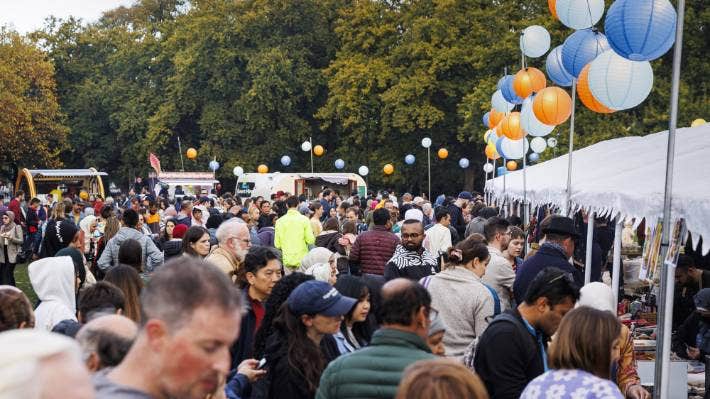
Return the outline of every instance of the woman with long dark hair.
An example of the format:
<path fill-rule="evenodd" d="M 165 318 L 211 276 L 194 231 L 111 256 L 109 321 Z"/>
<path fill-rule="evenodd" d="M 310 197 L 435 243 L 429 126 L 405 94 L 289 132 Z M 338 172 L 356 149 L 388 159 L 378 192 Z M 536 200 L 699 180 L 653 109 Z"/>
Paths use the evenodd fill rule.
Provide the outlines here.
<path fill-rule="evenodd" d="M 211 247 L 210 242 L 210 235 L 207 229 L 201 226 L 191 226 L 184 235 L 182 242 L 183 255 L 196 257 L 197 258 L 204 259 L 209 253 Z"/>
<path fill-rule="evenodd" d="M 334 287 L 343 295 L 359 300 L 345 316 L 339 331 L 335 336 L 338 348 L 341 354 L 349 353 L 354 351 L 369 344 L 373 330 L 373 324 L 371 321 L 371 308 L 369 287 L 359 277 L 348 275 L 342 275 L 338 279 Z"/>
<path fill-rule="evenodd" d="M 265 352 L 267 376 L 255 384 L 252 399 L 281 399 L 285 398 L 306 399 L 314 398 L 320 381 L 320 377 L 328 362 L 337 356 L 337 347 L 334 354 L 330 353 L 328 348 L 324 348 L 326 337 L 339 331 L 342 318 L 357 303 L 355 299 L 343 296 L 336 289 L 325 282 L 312 280 L 302 283 L 290 295 L 279 311 L 279 315 L 274 322 L 275 333 L 269 338 Z"/>
<path fill-rule="evenodd" d="M 140 296 L 143 286 L 143 282 L 135 268 L 131 266 L 123 264 L 119 264 L 108 271 L 105 276 L 104 281 L 112 283 L 122 290 L 125 298 L 124 315 L 134 321 L 140 324 L 141 318 Z"/>

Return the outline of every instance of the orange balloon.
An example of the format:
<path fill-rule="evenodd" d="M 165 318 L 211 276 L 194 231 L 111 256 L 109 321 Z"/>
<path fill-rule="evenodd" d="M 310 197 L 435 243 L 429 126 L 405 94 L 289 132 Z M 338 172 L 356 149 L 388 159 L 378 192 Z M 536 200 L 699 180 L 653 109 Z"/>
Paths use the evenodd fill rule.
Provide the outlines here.
<path fill-rule="evenodd" d="M 559 19 L 559 18 L 556 12 L 556 0 L 548 0 L 548 7 L 552 15 L 555 19 Z"/>
<path fill-rule="evenodd" d="M 520 121 L 520 112 L 511 112 L 502 122 L 501 129 L 503 134 L 507 137 L 512 140 L 517 140 L 522 139 L 525 135 L 525 133 L 521 126 Z"/>
<path fill-rule="evenodd" d="M 188 159 L 195 159 L 197 156 L 197 151 L 193 148 L 188 148 L 187 152 L 186 150 L 186 155 Z"/>
<path fill-rule="evenodd" d="M 498 137 L 502 137 L 504 136 L 502 128 L 503 120 L 501 120 L 496 126 L 493 130 L 494 130 L 497 136 Z"/>
<path fill-rule="evenodd" d="M 515 74 L 513 81 L 513 88 L 516 94 L 521 98 L 525 98 L 534 93 L 538 92 L 546 87 L 546 78 L 543 72 L 536 68 L 531 67 L 524 69 L 522 69 Z"/>
<path fill-rule="evenodd" d="M 444 148 L 440 148 L 437 153 L 439 158 L 442 159 L 446 159 L 448 156 L 448 150 Z"/>
<path fill-rule="evenodd" d="M 577 92 L 582 103 L 591 110 L 598 113 L 613 113 L 614 111 L 601 103 L 594 97 L 589 88 L 588 75 L 591 64 L 589 62 L 582 70 L 578 78 L 577 87 Z"/>
<path fill-rule="evenodd" d="M 263 174 L 268 173 L 268 166 L 264 164 L 260 164 L 257 169 L 258 173 Z"/>
<path fill-rule="evenodd" d="M 556 86 L 552 86 L 541 90 L 536 96 L 533 102 L 533 112 L 540 122 L 549 125 L 558 125 L 565 122 L 569 117 L 571 113 L 572 102 L 568 93 L 564 90 Z"/>
<path fill-rule="evenodd" d="M 391 175 L 394 171 L 394 166 L 391 164 L 386 164 L 385 166 L 384 164 L 383 172 L 387 175 Z"/>
<path fill-rule="evenodd" d="M 496 160 L 500 158 L 500 156 L 497 152 L 495 145 L 490 145 L 490 144 L 485 147 L 485 154 L 488 159 Z"/>
<path fill-rule="evenodd" d="M 322 156 L 324 152 L 324 148 L 320 145 L 316 145 L 313 149 L 313 151 L 314 155 L 318 156 Z"/>
<path fill-rule="evenodd" d="M 505 117 L 505 114 L 494 109 L 491 109 L 489 116 L 489 128 L 493 128 L 497 126 L 500 121 Z"/>
<path fill-rule="evenodd" d="M 506 167 L 509 171 L 513 171 L 517 169 L 518 166 L 516 161 L 515 161 L 512 160 L 507 162 Z"/>

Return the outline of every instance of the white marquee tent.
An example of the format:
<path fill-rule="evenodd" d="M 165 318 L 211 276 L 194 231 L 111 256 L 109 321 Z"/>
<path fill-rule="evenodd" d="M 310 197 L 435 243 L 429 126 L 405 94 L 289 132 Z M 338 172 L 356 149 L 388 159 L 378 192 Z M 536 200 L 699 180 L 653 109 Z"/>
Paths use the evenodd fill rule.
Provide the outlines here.
<path fill-rule="evenodd" d="M 641 137 L 626 137 L 604 141 L 576 151 L 573 155 L 571 207 L 592 210 L 601 215 L 620 215 L 624 218 L 646 218 L 653 221 L 662 217 L 664 196 L 667 142 L 668 132 L 664 131 Z M 683 218 L 695 238 L 704 235 L 703 254 L 710 250 L 710 170 L 710 123 L 698 127 L 677 129 L 672 198 L 672 221 Z M 486 182 L 486 190 L 499 200 L 526 200 L 534 206 L 549 204 L 565 207 L 568 156 L 564 155 L 527 168 L 526 191 L 523 184 L 523 171 L 514 171 Z"/>

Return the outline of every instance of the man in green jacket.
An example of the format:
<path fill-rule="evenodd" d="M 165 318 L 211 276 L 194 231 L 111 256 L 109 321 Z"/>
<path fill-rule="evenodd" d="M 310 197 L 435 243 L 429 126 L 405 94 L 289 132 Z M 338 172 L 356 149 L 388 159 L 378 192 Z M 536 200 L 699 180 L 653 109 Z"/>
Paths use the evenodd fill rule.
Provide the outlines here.
<path fill-rule="evenodd" d="M 299 268 L 302 259 L 309 251 L 309 245 L 315 244 L 315 239 L 309 219 L 299 213 L 297 209 L 299 202 L 297 197 L 291 196 L 285 201 L 288 208 L 287 214 L 278 219 L 275 226 L 274 246 L 282 252 L 282 262 L 287 275 Z"/>
<path fill-rule="evenodd" d="M 382 289 L 382 304 L 381 308 L 383 323 L 381 329 L 375 332 L 369 346 L 347 355 L 342 356 L 331 362 L 322 375 L 315 399 L 324 399 L 375 398 L 390 399 L 395 397 L 404 369 L 417 361 L 434 358 L 426 342 L 430 323 L 431 297 L 425 288 L 411 280 L 399 278 L 387 282 Z"/>

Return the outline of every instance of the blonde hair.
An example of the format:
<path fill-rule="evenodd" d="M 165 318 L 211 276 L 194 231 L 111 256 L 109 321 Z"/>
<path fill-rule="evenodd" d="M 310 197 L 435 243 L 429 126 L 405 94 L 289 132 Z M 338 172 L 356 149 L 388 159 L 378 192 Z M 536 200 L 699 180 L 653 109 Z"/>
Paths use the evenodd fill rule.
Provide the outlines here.
<path fill-rule="evenodd" d="M 419 361 L 406 368 L 395 399 L 441 399 L 454 398 L 485 399 L 489 398 L 486 388 L 479 377 L 463 365 L 448 359 L 441 358 L 437 359 Z"/>

